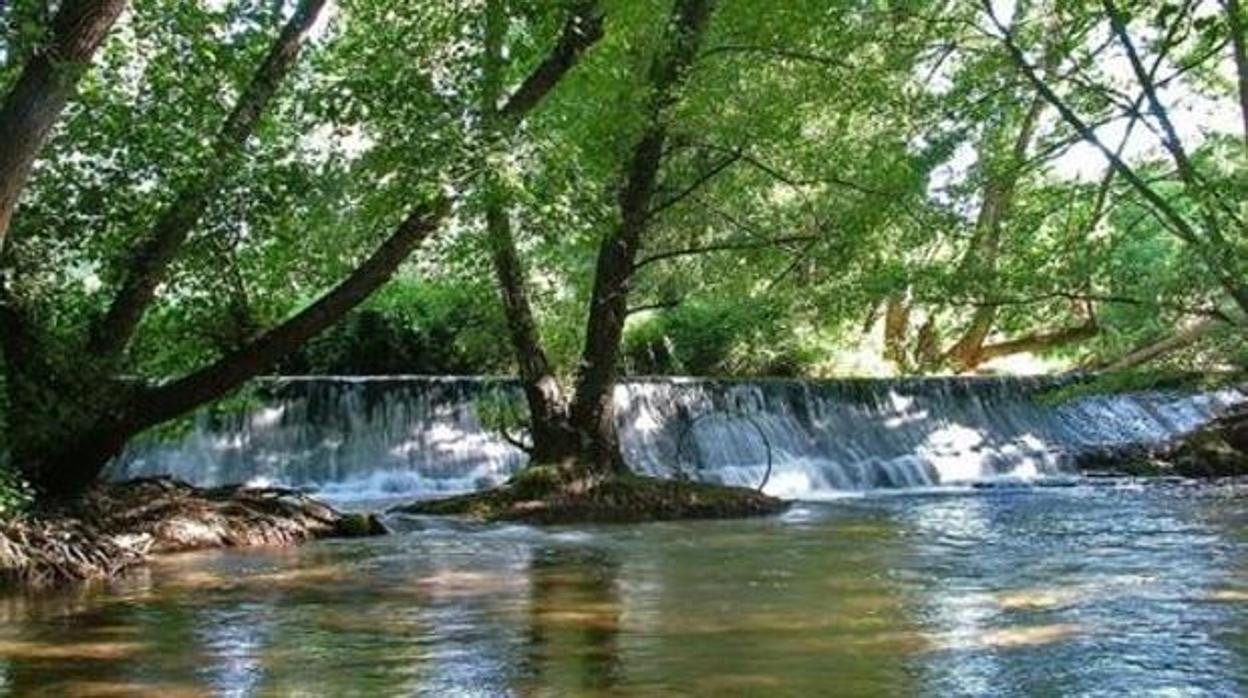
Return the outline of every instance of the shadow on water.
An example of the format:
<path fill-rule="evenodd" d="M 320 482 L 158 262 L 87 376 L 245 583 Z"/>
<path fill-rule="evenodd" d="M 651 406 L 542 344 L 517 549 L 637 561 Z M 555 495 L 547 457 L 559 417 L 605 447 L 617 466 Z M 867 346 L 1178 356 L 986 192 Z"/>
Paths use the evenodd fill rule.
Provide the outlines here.
<path fill-rule="evenodd" d="M 534 551 L 529 570 L 530 596 L 524 672 L 519 683 L 530 692 L 541 686 L 558 686 L 569 691 L 598 692 L 614 688 L 620 680 L 620 637 L 623 606 L 618 587 L 620 564 L 609 551 L 594 549 L 539 548 Z"/>

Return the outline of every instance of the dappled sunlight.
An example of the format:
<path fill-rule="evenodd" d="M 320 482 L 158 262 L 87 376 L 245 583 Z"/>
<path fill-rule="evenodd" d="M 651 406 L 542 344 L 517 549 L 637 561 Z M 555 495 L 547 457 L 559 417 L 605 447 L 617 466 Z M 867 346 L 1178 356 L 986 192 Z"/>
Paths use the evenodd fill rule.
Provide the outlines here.
<path fill-rule="evenodd" d="M 127 681 L 70 680 L 57 684 L 56 689 L 61 695 L 79 698 L 207 698 L 214 695 L 214 691 L 192 685 Z"/>
<path fill-rule="evenodd" d="M 1089 595 L 1086 590 L 1075 588 L 1038 588 L 1032 589 L 996 593 L 996 601 L 1003 610 L 1044 610 L 1065 607 L 1089 600 Z"/>
<path fill-rule="evenodd" d="M 1243 604 L 1248 604 L 1248 589 L 1220 589 L 1209 592 L 1208 599 L 1219 602 Z"/>
<path fill-rule="evenodd" d="M 415 587 L 433 599 L 450 599 L 491 595 L 525 588 L 527 583 L 524 577 L 502 571 L 495 573 L 448 569 L 443 569 L 415 580 Z"/>
<path fill-rule="evenodd" d="M 77 642 L 60 639 L 48 642 L 40 642 L 0 639 L 0 657 L 11 661 L 16 660 L 121 661 L 140 656 L 148 647 L 148 643 L 131 641 L 97 642 Z"/>
<path fill-rule="evenodd" d="M 1067 641 L 1075 635 L 1086 633 L 1088 629 L 1075 624 L 1064 623 L 1038 626 L 1017 626 L 1004 628 L 988 629 L 978 633 L 960 632 L 947 635 L 938 635 L 932 638 L 933 648 L 939 650 L 961 651 L 991 649 L 1011 649 L 1031 647 Z"/>

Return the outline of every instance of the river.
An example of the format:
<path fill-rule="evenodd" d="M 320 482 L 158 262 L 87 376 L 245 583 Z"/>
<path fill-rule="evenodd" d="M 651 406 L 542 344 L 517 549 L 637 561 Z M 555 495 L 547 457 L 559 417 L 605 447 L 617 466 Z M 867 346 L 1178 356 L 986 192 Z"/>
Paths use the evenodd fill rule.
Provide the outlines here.
<path fill-rule="evenodd" d="M 366 541 L 321 542 L 293 549 L 217 552 L 169 557 L 113 583 L 84 590 L 5 599 L 0 605 L 0 695 L 161 695 L 698 696 L 915 695 L 999 696 L 1244 695 L 1248 682 L 1248 485 L 1116 484 L 865 494 L 797 504 L 783 516 L 758 520 L 537 528 L 394 517 L 397 535 Z"/>

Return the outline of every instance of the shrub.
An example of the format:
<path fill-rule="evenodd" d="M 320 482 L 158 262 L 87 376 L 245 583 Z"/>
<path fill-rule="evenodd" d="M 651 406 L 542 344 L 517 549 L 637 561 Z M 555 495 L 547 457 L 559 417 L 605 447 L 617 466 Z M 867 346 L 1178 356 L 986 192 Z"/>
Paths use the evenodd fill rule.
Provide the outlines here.
<path fill-rule="evenodd" d="M 282 363 L 280 372 L 290 374 L 375 375 L 396 374 L 470 374 L 507 372 L 511 363 L 510 344 L 499 339 L 506 337 L 506 326 L 492 288 L 461 284 L 416 284 L 408 282 L 383 291 L 364 308 L 353 313 Z"/>
<path fill-rule="evenodd" d="M 625 371 L 632 374 L 676 374 L 700 376 L 798 376 L 807 374 L 815 362 L 817 352 L 804 344 L 789 325 L 791 320 L 781 309 L 762 301 L 689 301 L 677 307 L 641 318 L 627 328 L 622 352 Z"/>

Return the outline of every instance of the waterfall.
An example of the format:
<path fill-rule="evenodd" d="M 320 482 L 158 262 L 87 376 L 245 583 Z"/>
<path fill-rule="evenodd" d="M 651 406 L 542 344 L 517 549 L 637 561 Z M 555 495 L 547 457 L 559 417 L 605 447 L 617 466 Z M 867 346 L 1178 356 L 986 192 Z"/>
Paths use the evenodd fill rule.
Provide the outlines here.
<path fill-rule="evenodd" d="M 615 401 L 625 458 L 638 471 L 657 476 L 682 476 L 756 487 L 767 475 L 767 492 L 799 499 L 869 489 L 965 484 L 1001 478 L 1031 480 L 1068 474 L 1074 458 L 1089 451 L 1160 443 L 1197 428 L 1247 395 L 1233 387 L 1214 392 L 1157 391 L 1085 397 L 1050 407 L 1033 398 L 1067 378 L 947 378 L 810 381 L 787 380 L 731 381 L 658 377 L 626 381 L 617 387 Z M 437 495 L 496 486 L 525 463 L 525 454 L 482 424 L 478 409 L 486 398 L 520 400 L 518 385 L 507 379 L 446 377 L 276 378 L 258 383 L 259 404 L 246 408 L 204 410 L 179 432 L 166 431 L 137 440 L 109 468 L 114 479 L 167 474 L 203 486 L 248 482 L 315 489 L 330 499 L 372 499 Z"/>

